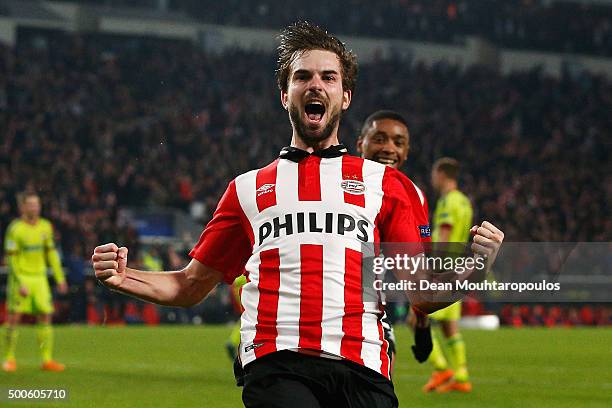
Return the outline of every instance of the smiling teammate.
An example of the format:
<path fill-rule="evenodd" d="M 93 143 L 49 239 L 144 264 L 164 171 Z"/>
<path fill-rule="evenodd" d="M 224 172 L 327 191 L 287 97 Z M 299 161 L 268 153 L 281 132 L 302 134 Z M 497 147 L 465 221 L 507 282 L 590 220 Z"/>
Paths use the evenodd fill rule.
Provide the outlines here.
<path fill-rule="evenodd" d="M 288 111 L 292 127 L 291 145 L 283 149 L 277 159 L 265 167 L 242 174 L 230 183 L 214 214 L 191 253 L 193 259 L 184 269 L 171 272 L 147 272 L 126 268 L 128 249 L 111 243 L 96 247 L 92 259 L 96 276 L 109 288 L 163 305 L 190 306 L 200 302 L 221 280 L 230 283 L 245 271 L 249 278 L 242 291 L 242 303 L 240 359 L 245 371 L 242 399 L 246 407 L 280 407 L 307 408 L 345 406 L 369 408 L 398 406 L 398 402 L 389 378 L 389 360 L 381 322 L 383 311 L 381 302 L 364 302 L 362 298 L 362 243 L 377 241 L 418 243 L 422 241 L 416 220 L 422 210 L 418 195 L 408 178 L 398 171 L 374 162 L 347 155 L 347 149 L 337 141 L 340 116 L 350 106 L 356 79 L 356 59 L 339 40 L 317 27 L 306 23 L 298 23 L 283 30 L 280 39 L 277 76 L 282 106 Z M 474 245 L 477 254 L 489 257 L 491 264 L 503 240 L 503 233 L 485 221 L 477 230 Z M 449 303 L 429 303 L 417 299 L 415 306 L 426 312 L 431 312 Z"/>
<path fill-rule="evenodd" d="M 403 116 L 397 112 L 389 110 L 380 110 L 372 114 L 365 120 L 357 141 L 357 150 L 363 158 L 375 161 L 390 167 L 397 169 L 401 168 L 408 156 L 410 149 L 410 136 L 407 122 Z M 414 322 L 413 326 L 415 339 L 415 344 L 412 348 L 415 358 L 420 362 L 424 362 L 428 357 L 432 349 L 431 331 L 429 321 L 426 314 L 421 313 L 417 310 L 413 310 Z M 389 350 L 392 366 L 395 359 L 396 349 L 394 331 L 385 314 L 382 321 L 385 337 L 389 343 Z M 423 216 L 418 224 L 423 225 L 428 225 L 428 206 L 424 195 L 418 187 L 414 185 L 423 208 Z"/>

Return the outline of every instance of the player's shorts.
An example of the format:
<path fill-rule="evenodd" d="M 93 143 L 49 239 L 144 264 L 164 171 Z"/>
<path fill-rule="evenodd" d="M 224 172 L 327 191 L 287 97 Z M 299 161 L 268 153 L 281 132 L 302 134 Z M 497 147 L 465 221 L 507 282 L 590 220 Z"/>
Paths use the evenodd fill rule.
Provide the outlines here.
<path fill-rule="evenodd" d="M 461 301 L 459 301 L 443 309 L 441 309 L 429 315 L 429 317 L 435 320 L 440 321 L 455 321 L 460 320 L 461 316 Z"/>
<path fill-rule="evenodd" d="M 35 315 L 42 314 L 50 314 L 54 311 L 51 292 L 48 280 L 46 276 L 37 277 L 25 276 L 20 276 L 19 283 L 13 274 L 10 273 L 7 288 L 7 307 L 9 312 L 25 314 L 31 314 Z M 28 296 L 24 297 L 20 295 L 19 290 L 21 284 L 28 289 Z"/>
<path fill-rule="evenodd" d="M 382 375 L 370 369 L 346 360 L 336 360 L 306 355 L 286 350 L 272 353 L 256 360 L 245 367 L 245 380 L 242 398 L 246 408 L 316 408 L 339 407 L 368 408 L 398 408 L 398 401 L 395 395 L 392 383 Z"/>

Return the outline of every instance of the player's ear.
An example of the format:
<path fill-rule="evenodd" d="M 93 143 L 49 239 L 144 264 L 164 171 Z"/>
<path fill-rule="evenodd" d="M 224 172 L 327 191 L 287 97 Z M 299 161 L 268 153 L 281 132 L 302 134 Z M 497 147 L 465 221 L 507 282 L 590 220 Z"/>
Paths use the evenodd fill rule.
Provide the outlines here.
<path fill-rule="evenodd" d="M 403 160 L 404 162 L 407 158 L 409 154 L 410 150 L 410 146 L 409 143 L 406 147 L 406 148 L 403 154 Z"/>
<path fill-rule="evenodd" d="M 280 96 L 281 104 L 285 110 L 288 110 L 288 93 L 282 90 L 281 89 Z"/>
<path fill-rule="evenodd" d="M 363 153 L 363 144 L 364 138 L 361 136 L 359 136 L 357 140 L 356 148 L 358 153 L 361 154 Z"/>
<path fill-rule="evenodd" d="M 347 110 L 350 105 L 352 97 L 352 91 L 350 90 L 345 90 L 344 92 L 343 90 L 343 95 L 342 110 Z"/>

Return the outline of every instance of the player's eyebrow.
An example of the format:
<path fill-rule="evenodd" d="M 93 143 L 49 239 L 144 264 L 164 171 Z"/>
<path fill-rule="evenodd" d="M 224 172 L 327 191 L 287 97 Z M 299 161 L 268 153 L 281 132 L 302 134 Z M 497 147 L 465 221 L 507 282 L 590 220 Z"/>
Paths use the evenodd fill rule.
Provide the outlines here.
<path fill-rule="evenodd" d="M 311 75 L 311 71 L 310 70 L 302 69 L 298 69 L 299 70 L 295 70 L 293 73 L 294 76 L 299 75 Z"/>
<path fill-rule="evenodd" d="M 385 138 L 385 139 L 389 138 L 389 135 L 385 132 L 378 130 L 369 137 L 374 138 Z"/>
<path fill-rule="evenodd" d="M 315 71 L 311 70 L 303 69 L 298 69 L 293 72 L 293 75 L 311 75 Z M 338 75 L 338 71 L 331 69 L 327 70 L 325 70 L 321 71 L 322 75 Z"/>
<path fill-rule="evenodd" d="M 395 140 L 400 139 L 407 141 L 410 138 L 405 135 L 397 133 L 388 133 L 384 131 L 380 130 L 378 130 L 370 137 L 374 137 L 381 136 L 387 138 L 391 138 Z"/>

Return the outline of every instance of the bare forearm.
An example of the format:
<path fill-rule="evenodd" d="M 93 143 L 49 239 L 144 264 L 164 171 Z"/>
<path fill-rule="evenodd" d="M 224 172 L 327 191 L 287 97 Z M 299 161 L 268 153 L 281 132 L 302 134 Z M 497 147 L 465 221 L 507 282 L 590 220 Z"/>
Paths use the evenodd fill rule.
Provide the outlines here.
<path fill-rule="evenodd" d="M 413 257 L 414 265 L 400 269 L 394 269 L 394 273 L 398 282 L 407 282 L 406 292 L 411 304 L 425 313 L 430 313 L 448 306 L 463 298 L 469 291 L 468 284 L 484 280 L 491 263 L 481 256 L 473 257 L 457 257 L 457 264 L 449 267 L 456 269 L 444 270 L 443 263 L 435 261 L 440 260 L 440 256 L 428 256 L 424 255 Z"/>
<path fill-rule="evenodd" d="M 417 279 L 420 281 L 417 286 L 421 287 L 423 280 L 427 283 L 427 287 L 412 294 L 414 305 L 420 310 L 429 313 L 442 309 L 462 299 L 470 291 L 465 283 L 476 283 L 485 280 L 487 273 L 490 268 L 490 264 L 483 262 L 481 268 L 475 267 L 460 273 L 453 271 L 442 272 L 422 271 Z"/>
<path fill-rule="evenodd" d="M 437 273 L 427 268 L 418 269 L 412 280 L 424 280 L 429 284 L 427 288 L 409 293 L 409 297 L 413 305 L 423 311 L 429 313 L 443 308 L 461 299 L 469 290 L 467 283 L 483 281 L 490 270 L 499 250 L 504 238 L 504 233 L 488 221 L 484 221 L 480 226 L 474 226 L 469 230 L 473 237 L 473 242 L 470 249 L 474 252 L 474 258 L 463 258 L 464 262 L 460 265 L 455 265 L 455 271 Z M 474 261 L 468 265 L 469 260 Z M 461 271 L 457 268 L 461 267 Z"/>
<path fill-rule="evenodd" d="M 162 272 L 148 272 L 127 268 L 127 276 L 119 288 L 114 289 L 120 292 L 150 302 L 167 306 L 175 306 L 188 307 L 196 304 L 204 298 L 197 289 L 200 282 L 194 279 L 190 279 L 184 271 Z M 215 286 L 212 284 L 211 289 Z"/>
<path fill-rule="evenodd" d="M 452 227 L 448 225 L 445 225 L 440 228 L 438 242 L 446 243 L 449 242 L 452 229 Z"/>
<path fill-rule="evenodd" d="M 162 305 L 189 307 L 199 303 L 223 279 L 224 274 L 207 266 L 194 259 L 184 268 L 179 271 L 167 272 L 146 272 L 127 268 L 128 249 L 124 247 L 119 247 L 114 243 L 108 243 L 95 248 L 92 258 L 92 262 L 96 277 L 106 286 L 111 289 L 143 300 Z"/>

